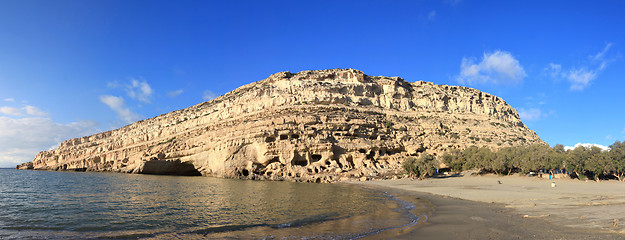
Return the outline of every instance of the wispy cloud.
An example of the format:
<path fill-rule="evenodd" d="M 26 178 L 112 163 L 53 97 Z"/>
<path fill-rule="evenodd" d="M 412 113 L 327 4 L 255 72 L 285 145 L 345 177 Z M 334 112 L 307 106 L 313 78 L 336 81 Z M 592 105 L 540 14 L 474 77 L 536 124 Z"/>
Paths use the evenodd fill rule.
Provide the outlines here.
<path fill-rule="evenodd" d="M 542 111 L 540 109 L 534 108 L 527 109 L 521 108 L 519 108 L 519 114 L 520 118 L 524 121 L 532 121 L 539 120 L 543 115 Z"/>
<path fill-rule="evenodd" d="M 607 66 L 611 60 L 606 58 L 606 56 L 612 45 L 612 43 L 607 43 L 603 50 L 596 54 L 588 56 L 588 62 L 579 67 L 571 67 L 564 71 L 562 65 L 554 63 L 549 63 L 545 70 L 554 80 L 566 79 L 570 84 L 569 89 L 573 91 L 582 91 L 588 87 L 596 80 L 598 76 Z"/>
<path fill-rule="evenodd" d="M 28 105 L 23 108 L 27 115 L 38 116 L 46 116 L 47 114 L 47 113 L 34 106 L 33 106 Z"/>
<path fill-rule="evenodd" d="M 462 58 L 460 74 L 456 78 L 457 81 L 462 84 L 517 84 L 523 81 L 527 74 L 517 59 L 516 59 L 508 52 L 499 50 L 492 53 L 484 53 L 480 62 L 477 62 L 477 58 Z"/>
<path fill-rule="evenodd" d="M 142 80 L 142 81 L 132 78 L 131 81 L 130 85 L 127 85 L 126 88 L 127 93 L 130 98 L 136 99 L 142 102 L 146 103 L 150 103 L 150 97 L 152 96 L 153 92 L 152 88 L 151 87 L 147 82 L 148 81 Z"/>
<path fill-rule="evenodd" d="M 216 94 L 209 90 L 205 90 L 203 93 L 203 98 L 205 101 L 209 101 L 216 98 L 217 96 Z"/>
<path fill-rule="evenodd" d="M 22 116 L 23 114 L 21 110 L 17 108 L 10 107 L 4 106 L 5 107 L 0 107 L 0 113 L 2 114 L 16 116 Z"/>
<path fill-rule="evenodd" d="M 0 167 L 13 167 L 24 162 L 31 161 L 38 152 L 47 150 L 65 140 L 77 137 L 81 137 L 95 133 L 97 130 L 97 124 L 90 121 L 75 122 L 66 124 L 58 123 L 48 118 L 37 117 L 19 118 L 0 117 Z"/>
<path fill-rule="evenodd" d="M 548 108 L 548 100 L 547 102 L 548 95 L 544 93 L 537 93 L 531 95 L 524 98 L 525 102 L 522 107 L 517 108 L 521 120 L 526 121 L 536 121 L 541 120 L 556 113 L 552 110 L 550 111 L 544 108 Z"/>
<path fill-rule="evenodd" d="M 553 63 L 549 63 L 547 67 L 544 70 L 544 72 L 547 72 L 552 78 L 557 79 L 564 77 L 562 70 L 562 65 L 560 64 Z"/>
<path fill-rule="evenodd" d="M 571 69 L 565 76 L 570 83 L 570 89 L 572 90 L 576 90 L 580 91 L 584 89 L 589 86 L 591 82 L 597 78 L 597 71 L 595 70 L 589 70 L 585 68 L 582 68 L 578 69 Z"/>
<path fill-rule="evenodd" d="M 100 96 L 100 101 L 105 104 L 110 108 L 117 113 L 118 117 L 122 120 L 128 124 L 140 120 L 141 117 L 137 114 L 133 112 L 127 107 L 125 106 L 124 99 L 121 97 L 107 95 Z"/>
<path fill-rule="evenodd" d="M 16 100 L 13 98 L 6 98 L 4 99 L 3 100 L 3 101 L 8 102 L 13 102 Z"/>
<path fill-rule="evenodd" d="M 463 1 L 461 0 L 445 0 L 445 2 L 453 7 L 455 7 L 461 2 Z"/>
<path fill-rule="evenodd" d="M 167 96 L 171 98 L 174 98 L 183 93 L 183 90 L 181 89 L 173 91 L 167 93 Z"/>
<path fill-rule="evenodd" d="M 117 88 L 121 86 L 119 82 L 117 81 L 113 81 L 111 82 L 107 82 L 107 87 L 112 88 Z"/>
<path fill-rule="evenodd" d="M 435 20 L 437 13 L 435 10 L 433 10 L 429 12 L 427 18 L 428 22 L 429 20 L 430 22 Z"/>
<path fill-rule="evenodd" d="M 146 103 L 151 103 L 151 98 L 154 93 L 154 91 L 147 81 L 143 79 L 130 78 L 130 81 L 126 84 L 122 84 L 117 81 L 108 82 L 106 87 L 113 88 L 122 88 L 126 93 L 129 98 L 134 99 Z"/>
<path fill-rule="evenodd" d="M 605 60 L 605 56 L 606 54 L 613 44 L 611 43 L 607 43 L 603 50 L 600 52 L 594 55 L 589 56 L 589 57 L 591 60 L 604 62 Z"/>
<path fill-rule="evenodd" d="M 530 96 L 525 97 L 526 105 L 533 106 L 538 106 L 547 104 L 547 99 L 546 101 L 547 95 L 544 93 L 537 93 L 537 94 Z"/>
<path fill-rule="evenodd" d="M 45 116 L 48 114 L 47 113 L 34 106 L 28 105 L 25 106 L 21 108 L 7 107 L 9 106 L 0 107 L 0 113 L 2 114 L 14 116 L 24 116 L 28 115 L 33 116 Z"/>

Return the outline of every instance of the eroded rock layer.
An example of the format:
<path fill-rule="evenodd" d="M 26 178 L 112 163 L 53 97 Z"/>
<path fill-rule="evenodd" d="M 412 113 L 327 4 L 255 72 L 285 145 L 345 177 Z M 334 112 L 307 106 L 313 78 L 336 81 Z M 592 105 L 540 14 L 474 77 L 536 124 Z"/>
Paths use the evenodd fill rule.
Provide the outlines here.
<path fill-rule="evenodd" d="M 156 174 L 202 175 L 237 178 L 323 182 L 330 182 L 344 179 L 392 175 L 401 171 L 401 162 L 408 156 L 417 156 L 425 152 L 439 156 L 450 149 L 463 149 L 471 145 L 488 146 L 494 149 L 521 144 L 544 143 L 520 121 L 518 113 L 501 98 L 470 88 L 435 84 L 422 81 L 411 83 L 397 77 L 381 77 L 369 76 L 352 69 L 334 69 L 294 73 L 284 72 L 273 74 L 269 78 L 243 86 L 211 101 L 134 123 L 119 129 L 65 141 L 56 149 L 39 153 L 33 161 L 17 166 L 23 169 L 99 171 Z"/>

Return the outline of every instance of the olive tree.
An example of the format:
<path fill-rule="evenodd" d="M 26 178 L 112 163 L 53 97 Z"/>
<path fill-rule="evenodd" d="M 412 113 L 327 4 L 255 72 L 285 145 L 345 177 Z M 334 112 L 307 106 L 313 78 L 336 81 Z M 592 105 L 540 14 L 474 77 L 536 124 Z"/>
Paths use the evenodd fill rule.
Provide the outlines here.
<path fill-rule="evenodd" d="M 625 181 L 625 142 L 616 141 L 614 144 L 610 145 L 610 150 L 608 154 L 609 155 L 608 160 L 606 165 L 606 169 L 615 177 L 620 181 Z"/>
<path fill-rule="evenodd" d="M 447 153 L 446 153 L 442 156 L 442 160 L 444 164 L 455 172 L 462 172 L 465 161 L 461 156 L 460 151 L 456 149 L 455 149 L 451 151 Z"/>
<path fill-rule="evenodd" d="M 405 171 L 409 174 L 414 177 L 419 177 L 417 178 L 422 179 L 429 175 L 429 176 L 433 176 L 437 167 L 437 163 L 434 156 L 426 153 L 427 154 L 422 154 L 419 158 L 409 157 L 405 159 L 402 165 Z"/>

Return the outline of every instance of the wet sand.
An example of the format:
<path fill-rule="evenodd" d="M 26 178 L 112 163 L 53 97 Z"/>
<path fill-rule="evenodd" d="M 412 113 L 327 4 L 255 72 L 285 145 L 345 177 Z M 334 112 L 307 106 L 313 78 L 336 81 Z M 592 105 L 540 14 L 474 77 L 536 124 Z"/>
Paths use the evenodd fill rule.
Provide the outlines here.
<path fill-rule="evenodd" d="M 387 238 L 410 239 L 418 238 L 437 239 L 625 239 L 625 183 L 616 181 L 590 182 L 568 179 L 560 179 L 550 180 L 519 176 L 509 176 L 503 177 L 489 175 L 485 176 L 465 176 L 412 181 L 408 179 L 355 182 L 352 183 L 385 191 L 399 198 L 410 202 L 428 200 L 432 206 L 426 221 L 411 229 L 387 231 L 372 238 Z"/>

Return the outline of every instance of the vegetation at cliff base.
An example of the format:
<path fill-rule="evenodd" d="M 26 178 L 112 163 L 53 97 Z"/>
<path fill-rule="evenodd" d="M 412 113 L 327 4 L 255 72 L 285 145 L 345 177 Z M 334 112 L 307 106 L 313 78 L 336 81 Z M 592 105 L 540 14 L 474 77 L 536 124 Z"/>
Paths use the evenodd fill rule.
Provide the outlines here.
<path fill-rule="evenodd" d="M 402 166 L 405 171 L 412 177 L 417 177 L 421 179 L 425 178 L 427 176 L 433 176 L 438 165 L 436 160 L 434 156 L 430 154 L 422 154 L 419 158 L 413 157 L 409 157 L 403 162 Z"/>
<path fill-rule="evenodd" d="M 616 141 L 607 151 L 597 147 L 589 147 L 579 146 L 571 150 L 565 150 L 564 146 L 559 144 L 552 148 L 546 145 L 533 145 L 502 148 L 498 151 L 492 151 L 488 148 L 472 146 L 462 151 L 454 150 L 442 156 L 442 162 L 456 172 L 472 169 L 479 169 L 484 171 L 501 175 L 509 175 L 515 173 L 529 174 L 531 172 L 538 172 L 542 170 L 547 173 L 568 172 L 572 178 L 600 180 L 598 179 L 617 179 L 625 182 L 625 142 Z"/>

